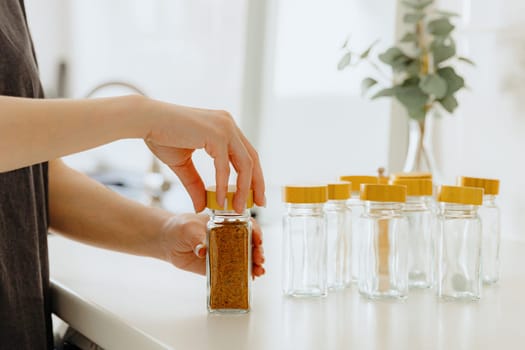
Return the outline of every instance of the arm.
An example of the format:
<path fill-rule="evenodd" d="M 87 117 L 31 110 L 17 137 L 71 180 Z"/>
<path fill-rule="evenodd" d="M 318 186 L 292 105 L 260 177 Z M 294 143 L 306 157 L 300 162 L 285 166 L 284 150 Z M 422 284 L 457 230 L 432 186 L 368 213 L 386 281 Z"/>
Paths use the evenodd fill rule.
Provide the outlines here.
<path fill-rule="evenodd" d="M 180 268 L 201 274 L 205 273 L 205 248 L 195 253 L 195 248 L 205 241 L 206 224 L 209 219 L 207 215 L 187 214 L 173 215 L 161 209 L 147 207 L 127 199 L 119 195 L 84 175 L 68 167 L 60 160 L 50 161 L 49 172 L 49 200 L 51 229 L 70 238 L 96 246 L 132 254 L 151 257 L 167 261 Z M 255 225 L 253 240 L 254 245 L 253 258 L 254 264 L 253 271 L 254 275 L 261 275 L 265 272 L 261 264 L 264 262 L 260 229 Z"/>
<path fill-rule="evenodd" d="M 186 107 L 157 101 L 138 96 L 131 96 L 92 100 L 51 100 L 31 99 L 0 96 L 0 173 L 91 148 L 119 139 L 128 138 L 143 138 L 150 149 L 177 174 L 191 196 L 196 210 L 200 211 L 204 209 L 205 197 L 204 185 L 194 166 L 191 157 L 195 149 L 203 148 L 214 160 L 216 171 L 217 197 L 218 203 L 223 203 L 226 194 L 231 163 L 238 173 L 237 182 L 238 190 L 234 200 L 234 206 L 238 212 L 242 212 L 250 186 L 254 191 L 255 204 L 264 205 L 264 181 L 257 154 L 227 112 Z"/>

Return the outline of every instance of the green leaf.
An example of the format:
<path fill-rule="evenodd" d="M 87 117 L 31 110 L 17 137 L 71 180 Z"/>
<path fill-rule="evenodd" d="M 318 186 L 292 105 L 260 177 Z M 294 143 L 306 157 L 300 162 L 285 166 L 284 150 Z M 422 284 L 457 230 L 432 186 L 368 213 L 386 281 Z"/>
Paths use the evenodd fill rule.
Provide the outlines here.
<path fill-rule="evenodd" d="M 439 100 L 440 104 L 442 105 L 444 109 L 450 113 L 453 113 L 456 108 L 458 107 L 458 103 L 456 99 L 453 95 L 449 95 L 444 98 Z"/>
<path fill-rule="evenodd" d="M 386 51 L 378 56 L 378 57 L 382 62 L 386 64 L 391 65 L 395 62 L 395 60 L 402 56 L 406 56 L 405 55 L 400 49 L 396 47 L 391 47 L 393 48 L 390 48 Z"/>
<path fill-rule="evenodd" d="M 401 2 L 406 6 L 416 10 L 422 10 L 429 5 L 433 3 L 433 0 L 416 0 L 410 1 L 406 0 Z"/>
<path fill-rule="evenodd" d="M 421 120 L 425 118 L 426 112 L 424 107 L 419 107 L 415 109 L 407 109 L 408 114 L 410 118 L 418 120 Z"/>
<path fill-rule="evenodd" d="M 398 47 L 394 47 L 389 49 L 384 53 L 378 56 L 381 61 L 386 64 L 390 65 L 394 71 L 399 72 L 405 72 L 410 65 L 415 59 L 404 54 Z"/>
<path fill-rule="evenodd" d="M 350 36 L 347 36 L 341 48 L 343 49 L 347 48 L 348 44 L 349 44 Z"/>
<path fill-rule="evenodd" d="M 445 80 L 438 75 L 434 74 L 429 74 L 431 75 L 424 76 L 420 82 L 419 85 L 422 91 L 430 95 L 434 95 L 438 99 L 445 97 L 447 90 L 447 84 Z"/>
<path fill-rule="evenodd" d="M 405 66 L 405 72 L 410 76 L 418 76 L 420 71 L 420 61 L 416 59 L 411 61 Z"/>
<path fill-rule="evenodd" d="M 409 32 L 408 31 L 400 40 L 400 42 L 415 42 L 417 41 L 417 37 L 415 33 Z"/>
<path fill-rule="evenodd" d="M 447 17 L 459 17 L 459 14 L 458 14 L 454 12 L 441 10 L 437 10 L 436 13 L 436 14 Z"/>
<path fill-rule="evenodd" d="M 367 58 L 370 53 L 372 49 L 379 41 L 380 40 L 375 40 L 360 56 L 361 59 L 363 59 Z"/>
<path fill-rule="evenodd" d="M 395 87 L 390 88 L 386 88 L 379 91 L 370 98 L 373 100 L 382 97 L 391 97 L 395 95 L 396 89 L 399 88 L 395 86 Z"/>
<path fill-rule="evenodd" d="M 361 84 L 361 92 L 363 96 L 370 88 L 378 83 L 375 79 L 367 77 L 368 78 L 363 79 L 362 83 Z"/>
<path fill-rule="evenodd" d="M 436 36 L 448 36 L 452 31 L 455 27 L 450 22 L 448 18 L 439 18 L 428 23 L 427 28 L 430 33 Z"/>
<path fill-rule="evenodd" d="M 429 98 L 429 96 L 424 92 L 421 89 L 418 85 L 412 85 L 410 86 L 404 86 L 397 88 L 395 92 L 395 96 L 402 105 L 406 108 L 408 112 L 411 117 L 418 118 L 425 115 L 425 106 Z"/>
<path fill-rule="evenodd" d="M 409 13 L 404 15 L 403 20 L 406 23 L 415 23 L 424 18 L 424 14 L 422 13 Z"/>
<path fill-rule="evenodd" d="M 338 70 L 342 70 L 346 68 L 351 62 L 351 56 L 352 58 L 351 52 L 347 52 L 341 59 L 338 64 L 337 68 Z"/>
<path fill-rule="evenodd" d="M 437 74 L 446 81 L 447 89 L 445 96 L 450 96 L 465 86 L 464 79 L 456 73 L 452 67 L 445 67 L 437 70 Z"/>
<path fill-rule="evenodd" d="M 458 55 L 457 59 L 473 66 L 477 65 L 471 60 L 465 57 L 459 56 Z"/>
<path fill-rule="evenodd" d="M 436 38 L 431 44 L 430 49 L 433 53 L 434 65 L 438 66 L 437 65 L 442 62 L 452 57 L 456 54 L 456 49 L 455 44 L 453 40 L 449 38 L 445 40 L 440 39 Z"/>

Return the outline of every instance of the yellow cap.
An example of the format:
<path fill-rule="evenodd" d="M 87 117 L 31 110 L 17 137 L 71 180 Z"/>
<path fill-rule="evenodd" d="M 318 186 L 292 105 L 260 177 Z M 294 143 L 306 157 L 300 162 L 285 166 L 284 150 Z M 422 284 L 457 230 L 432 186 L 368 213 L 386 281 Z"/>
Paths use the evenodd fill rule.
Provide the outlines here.
<path fill-rule="evenodd" d="M 308 204 L 319 203 L 323 203 L 327 201 L 328 193 L 328 187 L 324 185 L 310 185 L 302 186 L 288 185 L 283 187 L 283 201 L 287 203 L 295 203 L 299 204 L 301 203 Z"/>
<path fill-rule="evenodd" d="M 223 207 L 224 203 L 220 206 L 217 202 L 216 195 L 216 186 L 210 186 L 206 188 L 206 207 L 210 209 L 217 210 L 233 210 L 233 197 L 236 191 L 236 185 L 229 185 L 228 190 L 226 196 L 226 208 Z M 253 207 L 253 191 L 250 189 L 246 202 L 246 207 L 249 208 Z"/>
<path fill-rule="evenodd" d="M 392 185 L 402 185 L 407 187 L 407 196 L 431 196 L 433 192 L 433 185 L 432 180 L 426 179 L 396 179 L 392 181 Z"/>
<path fill-rule="evenodd" d="M 427 179 L 432 180 L 432 174 L 429 172 L 398 172 L 400 173 L 395 173 L 391 174 L 391 180 L 393 181 L 399 179 Z"/>
<path fill-rule="evenodd" d="M 499 195 L 499 187 L 500 181 L 497 179 L 477 178 L 460 176 L 462 177 L 458 177 L 458 185 L 462 186 L 484 188 L 484 194 L 489 195 Z"/>
<path fill-rule="evenodd" d="M 336 182 L 332 183 L 328 183 L 328 199 L 333 200 L 345 200 L 349 198 L 350 198 L 351 192 L 351 188 L 352 184 L 349 182 Z"/>
<path fill-rule="evenodd" d="M 440 189 L 439 195 L 437 200 L 440 202 L 453 203 L 469 205 L 481 205 L 483 200 L 483 189 L 474 187 L 448 186 L 443 185 Z"/>
<path fill-rule="evenodd" d="M 343 181 L 351 182 L 352 184 L 352 191 L 355 192 L 359 192 L 361 189 L 361 185 L 364 184 L 377 184 L 379 179 L 375 176 L 340 176 L 340 180 Z"/>
<path fill-rule="evenodd" d="M 406 202 L 406 193 L 407 191 L 406 186 L 395 185 L 373 184 L 362 184 L 361 189 L 360 199 L 367 201 L 392 202 Z"/>

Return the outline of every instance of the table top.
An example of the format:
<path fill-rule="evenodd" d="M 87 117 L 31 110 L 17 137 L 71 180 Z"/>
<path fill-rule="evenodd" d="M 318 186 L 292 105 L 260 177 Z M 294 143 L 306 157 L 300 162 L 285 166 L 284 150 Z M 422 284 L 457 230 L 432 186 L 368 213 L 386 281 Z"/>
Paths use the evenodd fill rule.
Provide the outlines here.
<path fill-rule="evenodd" d="M 253 283 L 252 312 L 242 315 L 209 315 L 206 310 L 206 284 L 205 277 L 181 271 L 164 262 L 102 250 L 77 243 L 58 236 L 50 236 L 49 243 L 51 273 L 53 285 L 53 312 L 105 349 L 249 349 L 474 349 L 521 348 L 525 339 L 525 244 L 517 242 L 502 242 L 502 277 L 497 285 L 484 288 L 480 302 L 446 302 L 437 300 L 434 291 L 428 290 L 411 291 L 406 301 L 369 301 L 360 296 L 355 287 L 342 291 L 330 293 L 326 298 L 309 299 L 284 297 L 281 290 L 281 226 L 263 228 L 264 233 L 267 274 Z"/>

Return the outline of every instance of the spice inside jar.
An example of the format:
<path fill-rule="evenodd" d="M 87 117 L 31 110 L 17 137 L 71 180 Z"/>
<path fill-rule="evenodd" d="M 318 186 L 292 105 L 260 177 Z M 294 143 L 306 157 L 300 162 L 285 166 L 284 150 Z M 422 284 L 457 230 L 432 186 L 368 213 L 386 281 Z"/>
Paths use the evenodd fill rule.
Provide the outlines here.
<path fill-rule="evenodd" d="M 250 310 L 251 298 L 251 268 L 252 264 L 251 249 L 251 231 L 250 214 L 248 209 L 240 214 L 234 211 L 231 206 L 235 187 L 231 185 L 228 189 L 226 209 L 219 207 L 216 202 L 215 188 L 207 188 L 207 205 L 212 211 L 207 233 L 207 270 L 208 292 L 208 311 L 215 313 L 242 313 Z M 252 207 L 252 192 L 247 201 L 247 207 Z"/>
<path fill-rule="evenodd" d="M 211 309 L 240 309 L 245 310 L 249 309 L 249 277 L 250 273 L 249 268 L 249 229 L 246 223 L 238 220 L 231 222 L 226 222 L 212 228 L 209 233 L 209 247 L 210 300 L 209 303 Z"/>

